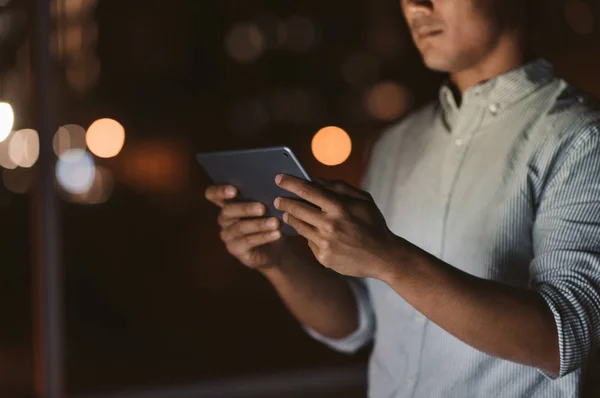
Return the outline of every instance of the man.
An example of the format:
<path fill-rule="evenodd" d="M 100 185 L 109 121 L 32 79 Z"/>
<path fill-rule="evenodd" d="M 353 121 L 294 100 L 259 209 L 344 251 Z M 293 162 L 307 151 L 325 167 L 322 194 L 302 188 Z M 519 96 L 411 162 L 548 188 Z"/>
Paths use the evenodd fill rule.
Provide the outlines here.
<path fill-rule="evenodd" d="M 415 42 L 428 68 L 449 73 L 450 82 L 441 88 L 439 101 L 422 109 L 385 133 L 375 146 L 362 191 L 341 183 L 308 184 L 288 176 L 277 176 L 276 184 L 318 206 L 321 211 L 296 201 L 280 198 L 274 204 L 285 213 L 285 221 L 307 239 L 309 251 L 296 250 L 281 238 L 276 220 L 244 219 L 265 213 L 261 204 L 223 204 L 236 193 L 234 187 L 209 187 L 207 197 L 222 208 L 219 218 L 221 236 L 230 252 L 245 264 L 265 274 L 294 315 L 313 337 L 342 352 L 354 352 L 374 338 L 374 348 L 369 365 L 369 396 L 375 398 L 394 397 L 580 397 L 586 368 L 600 340 L 600 114 L 590 106 L 590 99 L 553 75 L 552 67 L 544 60 L 528 61 L 525 44 L 526 1 L 480 0 L 402 0 L 401 5 Z"/>

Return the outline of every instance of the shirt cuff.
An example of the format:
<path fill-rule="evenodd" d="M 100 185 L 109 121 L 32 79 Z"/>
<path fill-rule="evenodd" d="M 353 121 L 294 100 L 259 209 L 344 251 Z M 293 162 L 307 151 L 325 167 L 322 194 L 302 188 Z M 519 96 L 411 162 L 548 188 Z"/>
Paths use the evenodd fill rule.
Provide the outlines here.
<path fill-rule="evenodd" d="M 353 278 L 348 278 L 347 281 L 356 299 L 359 321 L 359 325 L 356 331 L 346 337 L 339 339 L 335 339 L 329 338 L 320 334 L 309 327 L 303 326 L 305 330 L 311 337 L 337 351 L 350 354 L 357 351 L 368 343 L 374 337 L 375 323 L 374 313 L 366 286 L 360 281 Z"/>
<path fill-rule="evenodd" d="M 569 326 L 566 321 L 567 314 L 564 314 L 561 308 L 569 307 L 569 303 L 565 303 L 560 294 L 556 292 L 551 288 L 540 288 L 538 291 L 546 302 L 553 314 L 557 329 L 560 363 L 559 375 L 552 375 L 540 369 L 537 370 L 548 379 L 553 380 L 563 377 L 572 371 L 578 368 L 583 361 L 579 346 L 582 345 L 583 341 L 577 341 L 573 333 L 569 333 Z"/>

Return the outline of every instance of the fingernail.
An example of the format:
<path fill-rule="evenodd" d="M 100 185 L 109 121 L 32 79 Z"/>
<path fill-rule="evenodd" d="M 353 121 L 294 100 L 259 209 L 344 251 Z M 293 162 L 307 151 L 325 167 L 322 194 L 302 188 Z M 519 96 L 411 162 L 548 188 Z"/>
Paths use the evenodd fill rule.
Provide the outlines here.
<path fill-rule="evenodd" d="M 273 228 L 277 226 L 277 220 L 273 218 L 272 218 L 268 220 L 266 224 L 268 228 Z"/>
<path fill-rule="evenodd" d="M 259 204 L 258 205 L 254 205 L 252 208 L 252 212 L 255 214 L 262 214 L 263 210 L 263 206 Z"/>
<path fill-rule="evenodd" d="M 225 188 L 225 193 L 227 197 L 231 197 L 235 196 L 236 192 L 236 189 L 233 187 L 229 186 Z"/>
<path fill-rule="evenodd" d="M 279 209 L 280 203 L 280 198 L 276 198 L 274 201 L 274 204 L 275 208 Z"/>
<path fill-rule="evenodd" d="M 282 217 L 285 223 L 286 222 L 287 224 L 289 216 L 287 212 L 285 213 L 284 213 Z"/>
<path fill-rule="evenodd" d="M 282 179 L 282 174 L 281 176 L 280 174 L 276 176 L 275 181 L 277 185 L 279 185 Z"/>
<path fill-rule="evenodd" d="M 269 236 L 275 238 L 279 238 L 281 233 L 279 232 L 281 231 L 274 231 L 270 233 Z"/>

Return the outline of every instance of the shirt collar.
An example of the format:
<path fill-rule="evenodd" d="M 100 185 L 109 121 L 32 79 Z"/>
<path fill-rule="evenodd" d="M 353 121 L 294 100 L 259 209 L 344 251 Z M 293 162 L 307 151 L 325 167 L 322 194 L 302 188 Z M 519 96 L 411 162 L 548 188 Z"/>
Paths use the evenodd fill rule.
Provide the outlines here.
<path fill-rule="evenodd" d="M 487 106 L 493 106 L 498 112 L 521 100 L 554 78 L 554 69 L 550 62 L 541 58 L 479 84 L 466 90 L 463 96 L 461 107 L 473 103 L 477 103 Z M 448 81 L 440 88 L 439 97 L 446 121 L 452 127 L 460 109 L 457 104 Z"/>

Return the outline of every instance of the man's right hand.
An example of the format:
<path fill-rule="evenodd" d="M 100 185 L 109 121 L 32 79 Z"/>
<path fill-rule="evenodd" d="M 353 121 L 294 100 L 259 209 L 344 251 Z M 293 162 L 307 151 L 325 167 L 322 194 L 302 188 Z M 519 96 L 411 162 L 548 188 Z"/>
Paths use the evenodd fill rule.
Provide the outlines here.
<path fill-rule="evenodd" d="M 218 222 L 221 228 L 220 236 L 230 254 L 235 257 L 246 266 L 258 270 L 280 264 L 281 250 L 281 232 L 278 228 L 280 221 L 276 218 L 265 218 L 266 207 L 262 203 L 248 202 L 227 202 L 227 200 L 235 198 L 237 191 L 234 186 L 221 186 L 213 185 L 206 188 L 205 195 L 208 200 L 221 208 L 218 218 Z"/>

